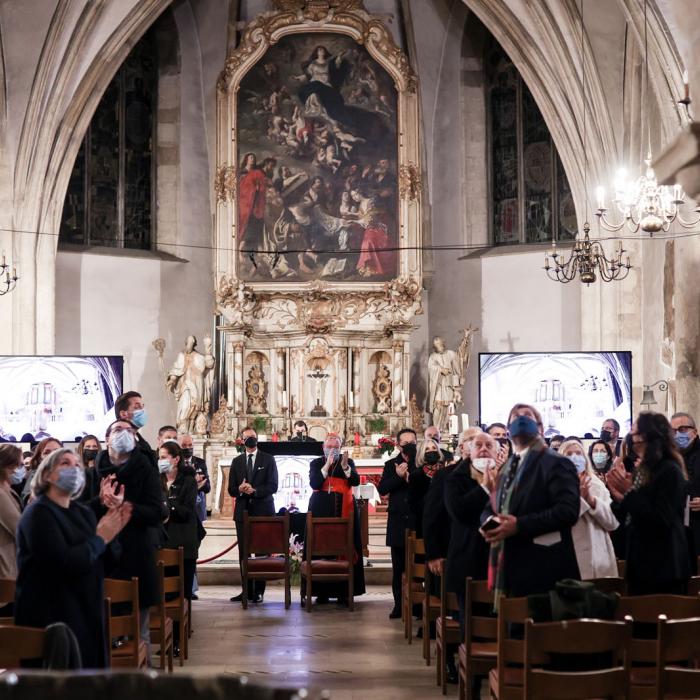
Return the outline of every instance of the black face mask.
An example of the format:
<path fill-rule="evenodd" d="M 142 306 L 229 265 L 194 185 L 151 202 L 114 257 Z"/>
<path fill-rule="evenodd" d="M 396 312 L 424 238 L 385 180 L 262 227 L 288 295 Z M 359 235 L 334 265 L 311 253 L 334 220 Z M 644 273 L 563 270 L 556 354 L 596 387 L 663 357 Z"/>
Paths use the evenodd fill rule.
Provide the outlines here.
<path fill-rule="evenodd" d="M 301 439 L 305 436 L 304 435 L 303 431 L 297 431 L 296 434 L 297 438 Z"/>
<path fill-rule="evenodd" d="M 402 453 L 409 459 L 414 459 L 416 455 L 417 451 L 417 447 L 416 443 L 409 443 L 404 445 L 400 448 Z"/>
<path fill-rule="evenodd" d="M 607 443 L 611 441 L 612 437 L 610 431 L 603 429 L 600 434 L 600 438 L 602 441 Z"/>
<path fill-rule="evenodd" d="M 193 454 L 193 448 L 182 448 L 182 455 L 187 459 L 188 459 L 192 458 Z"/>
<path fill-rule="evenodd" d="M 83 462 L 87 463 L 94 460 L 98 454 L 98 450 L 88 449 L 83 450 Z"/>
<path fill-rule="evenodd" d="M 426 464 L 430 465 L 434 465 L 441 461 L 442 455 L 438 452 L 425 452 L 425 460 Z"/>
<path fill-rule="evenodd" d="M 258 442 L 257 438 L 252 436 L 250 436 L 245 439 L 244 444 L 245 448 L 253 449 L 257 446 Z"/>

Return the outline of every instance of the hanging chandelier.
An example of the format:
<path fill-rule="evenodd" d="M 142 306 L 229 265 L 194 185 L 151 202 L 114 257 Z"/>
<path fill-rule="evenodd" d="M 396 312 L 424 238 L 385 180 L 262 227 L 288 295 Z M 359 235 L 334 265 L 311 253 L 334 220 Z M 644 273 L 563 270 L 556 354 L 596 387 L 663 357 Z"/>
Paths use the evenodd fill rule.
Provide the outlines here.
<path fill-rule="evenodd" d="M 662 231 L 667 232 L 674 221 L 686 228 L 691 228 L 700 223 L 700 207 L 695 208 L 695 217 L 690 221 L 681 216 L 681 207 L 685 202 L 685 195 L 680 185 L 676 184 L 671 188 L 667 186 L 659 185 L 651 164 L 652 160 L 651 141 L 651 126 L 647 115 L 648 145 L 644 171 L 636 181 L 629 181 L 625 169 L 619 170 L 614 183 L 614 194 L 612 202 L 616 211 L 613 217 L 609 216 L 603 187 L 597 187 L 597 216 L 600 224 L 606 231 L 617 232 L 625 227 L 632 233 L 642 231 L 651 235 Z M 644 7 L 645 95 L 642 104 L 648 104 L 649 88 L 649 74 L 647 24 L 647 0 L 644 0 Z M 686 99 L 689 105 L 686 82 Z"/>
<path fill-rule="evenodd" d="M 16 267 L 6 262 L 5 254 L 3 253 L 2 258 L 2 262 L 0 265 L 0 296 L 1 296 L 13 291 L 19 278 L 16 271 Z"/>
<path fill-rule="evenodd" d="M 590 285 L 599 278 L 606 282 L 624 280 L 631 270 L 629 255 L 623 263 L 624 250 L 620 240 L 616 254 L 608 259 L 601 241 L 590 239 L 590 226 L 588 222 L 588 201 L 586 196 L 585 201 L 585 216 L 582 238 L 577 234 L 572 251 L 568 259 L 557 248 L 553 239 L 551 251 L 545 253 L 544 271 L 551 280 L 566 284 L 579 277 L 583 284 Z M 585 102 L 585 72 L 583 0 L 581 0 L 580 9 L 581 31 L 581 92 L 583 123 L 584 193 L 587 193 L 587 130 Z"/>
<path fill-rule="evenodd" d="M 613 258 L 608 258 L 600 241 L 590 239 L 589 233 L 590 229 L 589 223 L 585 223 L 583 228 L 584 234 L 582 238 L 577 238 L 569 258 L 565 259 L 564 255 L 557 250 L 555 241 L 550 252 L 545 254 L 545 262 L 544 269 L 550 279 L 563 283 L 569 283 L 579 276 L 582 283 L 589 285 L 595 282 L 599 276 L 605 282 L 623 280 L 629 273 L 632 266 L 628 255 L 623 263 L 623 256 L 626 252 L 620 240 L 616 254 Z M 549 264 L 551 255 L 553 264 Z"/>

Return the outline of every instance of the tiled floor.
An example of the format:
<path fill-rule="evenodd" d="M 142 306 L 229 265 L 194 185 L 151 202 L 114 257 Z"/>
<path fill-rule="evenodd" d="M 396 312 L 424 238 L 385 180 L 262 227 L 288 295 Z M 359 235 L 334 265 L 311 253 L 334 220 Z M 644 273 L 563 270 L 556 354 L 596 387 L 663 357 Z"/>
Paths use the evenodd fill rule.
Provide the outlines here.
<path fill-rule="evenodd" d="M 243 611 L 241 605 L 229 602 L 230 596 L 240 591 L 231 587 L 208 586 L 199 590 L 200 601 L 193 603 L 194 634 L 191 640 L 190 657 L 183 670 L 194 673 L 228 673 L 249 675 L 252 681 L 330 690 L 332 700 L 367 700 L 369 694 L 373 700 L 443 697 L 435 683 L 435 666 L 426 667 L 421 654 L 420 640 L 409 647 L 404 640 L 401 621 L 387 619 L 392 602 L 389 587 L 371 587 L 366 595 L 357 598 L 354 614 L 333 604 L 315 607 L 311 615 L 300 608 L 298 593 L 290 610 L 284 611 L 282 587 L 273 585 L 268 587 L 264 603 Z M 456 686 L 449 686 L 448 696 L 456 696 Z"/>

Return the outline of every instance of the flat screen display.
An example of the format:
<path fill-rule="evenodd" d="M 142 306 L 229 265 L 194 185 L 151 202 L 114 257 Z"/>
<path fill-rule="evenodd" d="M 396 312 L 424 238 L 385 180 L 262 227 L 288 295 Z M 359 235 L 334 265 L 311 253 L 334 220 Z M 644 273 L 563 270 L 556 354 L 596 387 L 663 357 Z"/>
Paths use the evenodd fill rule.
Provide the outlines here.
<path fill-rule="evenodd" d="M 604 419 L 614 418 L 620 423 L 622 435 L 629 431 L 632 418 L 632 406 L 631 351 L 614 352 L 500 353 L 479 353 L 479 373 L 480 417 L 482 423 L 507 422 L 508 414 L 513 405 L 519 402 L 535 405 L 542 414 L 546 438 L 556 434 L 584 437 L 587 433 L 598 438 Z"/>
<path fill-rule="evenodd" d="M 274 495 L 275 512 L 279 512 L 281 508 L 291 509 L 295 508 L 302 512 L 308 512 L 308 505 L 312 490 L 309 484 L 309 465 L 317 456 L 302 456 L 277 454 L 275 458 L 278 471 L 278 490 Z"/>
<path fill-rule="evenodd" d="M 123 371 L 123 356 L 0 356 L 0 436 L 6 440 L 23 441 L 51 436 L 64 441 L 73 441 L 87 434 L 94 434 L 102 439 L 107 426 L 114 418 L 113 409 L 116 398 L 122 393 Z"/>

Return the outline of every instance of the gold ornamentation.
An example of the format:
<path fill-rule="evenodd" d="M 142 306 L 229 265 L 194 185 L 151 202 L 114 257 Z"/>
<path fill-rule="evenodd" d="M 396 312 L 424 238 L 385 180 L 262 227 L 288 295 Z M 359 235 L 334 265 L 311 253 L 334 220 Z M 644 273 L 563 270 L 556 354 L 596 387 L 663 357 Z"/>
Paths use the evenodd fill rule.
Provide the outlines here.
<path fill-rule="evenodd" d="M 229 324 L 235 327 L 249 327 L 252 322 L 257 303 L 255 295 L 251 289 L 247 287 L 243 281 L 222 275 L 219 281 L 216 291 L 216 303 L 217 309 L 226 319 Z"/>
<path fill-rule="evenodd" d="M 387 413 L 391 411 L 392 402 L 391 398 L 392 384 L 390 370 L 383 364 L 378 364 L 372 386 L 372 393 L 376 403 L 376 413 Z"/>
<path fill-rule="evenodd" d="M 220 165 L 217 169 L 214 186 L 217 199 L 217 202 L 221 202 L 226 203 L 235 199 L 237 192 L 237 174 L 236 167 L 231 165 Z"/>
<path fill-rule="evenodd" d="M 273 0 L 275 9 L 282 12 L 301 12 L 306 16 L 311 16 L 317 21 L 327 15 L 331 10 L 348 11 L 364 11 L 363 0 Z"/>
<path fill-rule="evenodd" d="M 411 201 L 416 201 L 420 198 L 421 190 L 421 179 L 419 171 L 417 167 L 414 163 L 410 163 L 399 166 L 399 193 L 401 198 Z"/>
<path fill-rule="evenodd" d="M 410 411 L 412 427 L 417 434 L 421 435 L 424 430 L 424 414 L 418 405 L 416 395 L 414 392 L 410 399 Z"/>
<path fill-rule="evenodd" d="M 226 429 L 226 423 L 228 408 L 227 400 L 225 396 L 221 396 L 219 402 L 219 407 L 212 417 L 211 422 L 211 434 L 218 435 L 225 433 Z"/>
<path fill-rule="evenodd" d="M 378 19 L 372 19 L 366 26 L 363 36 L 364 44 L 373 45 L 376 50 L 383 55 L 400 74 L 404 84 L 402 89 L 411 94 L 415 93 L 417 89 L 417 78 L 406 55 L 396 44 L 382 21 Z"/>
<path fill-rule="evenodd" d="M 267 413 L 267 406 L 266 401 L 268 384 L 265 378 L 263 368 L 261 363 L 252 366 L 249 371 L 246 383 L 247 414 L 263 414 Z"/>

